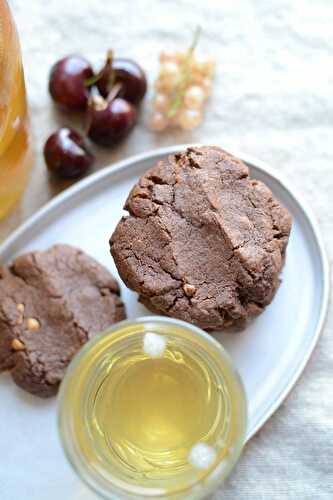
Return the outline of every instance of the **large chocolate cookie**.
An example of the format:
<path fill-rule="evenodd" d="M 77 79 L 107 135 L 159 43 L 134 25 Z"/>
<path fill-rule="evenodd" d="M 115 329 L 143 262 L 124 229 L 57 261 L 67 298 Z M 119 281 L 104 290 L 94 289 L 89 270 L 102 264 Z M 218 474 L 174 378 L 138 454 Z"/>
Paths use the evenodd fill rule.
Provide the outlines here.
<path fill-rule="evenodd" d="M 15 382 L 25 390 L 43 397 L 51 396 L 56 392 L 68 364 L 73 356 L 86 341 L 115 322 L 125 318 L 124 308 L 119 296 L 119 287 L 112 275 L 102 266 L 78 249 L 65 245 L 55 245 L 46 251 L 29 253 L 16 258 L 11 266 L 0 268 L 0 371 L 10 369 Z"/>
<path fill-rule="evenodd" d="M 248 168 L 243 162 L 217 147 L 202 147 L 189 149 L 160 162 L 146 173 L 132 190 L 125 204 L 129 216 L 122 218 L 111 238 L 111 252 L 115 260 L 120 275 L 128 287 L 140 293 L 140 301 L 153 311 L 189 321 L 205 329 L 218 329 L 244 320 L 261 312 L 271 301 L 277 288 L 291 226 L 291 218 L 287 210 L 274 199 L 270 190 L 261 182 L 249 178 Z"/>

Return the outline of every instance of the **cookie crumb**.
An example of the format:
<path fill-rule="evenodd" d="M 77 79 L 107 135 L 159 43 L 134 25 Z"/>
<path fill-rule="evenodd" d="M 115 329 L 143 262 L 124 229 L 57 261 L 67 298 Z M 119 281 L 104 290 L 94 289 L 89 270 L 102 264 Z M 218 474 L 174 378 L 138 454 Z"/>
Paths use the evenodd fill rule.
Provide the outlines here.
<path fill-rule="evenodd" d="M 17 303 L 17 310 L 21 313 L 23 314 L 25 309 L 25 307 L 23 303 L 19 303 L 18 305 Z"/>
<path fill-rule="evenodd" d="M 39 329 L 40 328 L 40 324 L 38 320 L 34 318 L 28 318 L 27 321 L 27 328 L 31 331 L 35 331 Z"/>
<path fill-rule="evenodd" d="M 153 332 L 149 332 L 144 335 L 143 344 L 143 349 L 146 354 L 154 358 L 161 357 L 164 353 L 166 346 L 167 342 L 166 338 Z"/>
<path fill-rule="evenodd" d="M 213 464 L 216 459 L 216 451 L 210 446 L 204 443 L 196 443 L 191 449 L 188 458 L 188 460 L 192 466 L 198 469 L 207 469 Z"/>
<path fill-rule="evenodd" d="M 191 297 L 195 294 L 196 290 L 195 286 L 190 284 L 185 284 L 183 287 L 184 291 L 187 296 Z"/>
<path fill-rule="evenodd" d="M 19 340 L 15 338 L 14 340 L 13 338 L 11 345 L 12 349 L 16 351 L 20 351 L 25 350 L 25 346 L 24 343 Z"/>

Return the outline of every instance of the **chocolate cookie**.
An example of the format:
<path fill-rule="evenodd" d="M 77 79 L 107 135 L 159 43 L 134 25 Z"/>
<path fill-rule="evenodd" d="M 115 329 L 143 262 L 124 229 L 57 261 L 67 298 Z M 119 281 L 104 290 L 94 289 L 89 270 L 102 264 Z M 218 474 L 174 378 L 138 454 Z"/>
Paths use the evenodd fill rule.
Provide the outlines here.
<path fill-rule="evenodd" d="M 291 227 L 291 218 L 287 210 L 274 199 L 270 190 L 262 182 L 249 178 L 248 168 L 243 162 L 218 147 L 192 148 L 161 161 L 141 177 L 130 193 L 125 206 L 130 215 L 121 219 L 110 240 L 111 250 L 120 275 L 128 287 L 139 293 L 141 302 L 152 311 L 189 321 L 205 329 L 219 329 L 245 320 L 259 313 L 270 303 L 279 284 L 279 277 Z"/>
<path fill-rule="evenodd" d="M 15 259 L 11 267 L 0 267 L 0 371 L 11 370 L 14 381 L 25 390 L 42 397 L 47 397 L 56 393 L 58 386 L 64 375 L 66 368 L 73 356 L 85 342 L 114 323 L 125 318 L 124 307 L 120 299 L 119 287 L 112 275 L 101 265 L 78 249 L 65 245 L 56 245 L 45 251 L 28 253 Z"/>

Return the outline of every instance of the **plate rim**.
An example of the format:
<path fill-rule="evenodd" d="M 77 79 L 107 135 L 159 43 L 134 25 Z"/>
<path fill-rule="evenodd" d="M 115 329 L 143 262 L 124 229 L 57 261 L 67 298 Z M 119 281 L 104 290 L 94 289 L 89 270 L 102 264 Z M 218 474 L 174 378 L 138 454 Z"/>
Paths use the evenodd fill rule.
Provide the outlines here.
<path fill-rule="evenodd" d="M 248 165 L 256 168 L 272 177 L 295 201 L 313 232 L 318 249 L 322 270 L 322 300 L 320 306 L 319 315 L 315 330 L 306 352 L 291 378 L 270 408 L 256 423 L 246 437 L 246 442 L 253 437 L 275 412 L 288 395 L 300 377 L 314 350 L 324 326 L 328 310 L 330 290 L 329 261 L 324 242 L 318 222 L 311 208 L 290 182 L 282 179 L 279 173 L 262 161 L 227 146 L 226 150 L 243 161 Z M 133 155 L 109 165 L 85 177 L 55 196 L 33 214 L 7 237 L 0 245 L 0 262 L 11 246 L 50 212 L 78 193 L 101 181 L 133 164 L 149 160 L 153 161 L 160 157 L 170 155 L 190 147 L 199 147 L 204 145 L 200 143 L 188 144 L 178 144 L 154 149 L 150 151 Z"/>

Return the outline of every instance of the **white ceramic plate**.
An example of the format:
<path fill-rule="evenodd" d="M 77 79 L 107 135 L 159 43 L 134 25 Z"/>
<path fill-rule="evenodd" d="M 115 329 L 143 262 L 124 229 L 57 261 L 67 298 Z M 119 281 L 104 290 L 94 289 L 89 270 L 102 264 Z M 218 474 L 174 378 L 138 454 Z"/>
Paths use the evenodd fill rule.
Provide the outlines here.
<path fill-rule="evenodd" d="M 318 228 L 310 211 L 293 191 L 262 163 L 249 159 L 234 151 L 250 166 L 252 176 L 265 182 L 293 216 L 293 226 L 281 285 L 272 304 L 240 334 L 217 334 L 219 338 L 231 355 L 244 381 L 249 405 L 249 418 L 248 439 L 252 436 L 277 408 L 295 383 L 310 356 L 318 338 L 324 320 L 328 299 L 328 266 Z M 64 242 L 78 246 L 93 256 L 116 274 L 116 270 L 109 252 L 108 239 L 123 212 L 122 207 L 129 191 L 139 176 L 161 158 L 186 147 L 178 146 L 159 150 L 120 162 L 86 178 L 58 196 L 32 217 L 5 242 L 0 249 L 0 261 L 5 264 L 16 255 L 29 250 L 44 249 L 57 242 Z M 88 500 L 96 497 L 82 485 L 67 463 L 60 447 L 56 426 L 56 398 L 44 401 L 25 393 L 15 386 L 9 375 L 3 374 L 0 378 L 0 500 L 19 500 L 23 499 L 44 500 Z M 147 314 L 144 307 L 138 303 L 135 294 L 122 286 L 122 292 L 129 318 Z"/>

